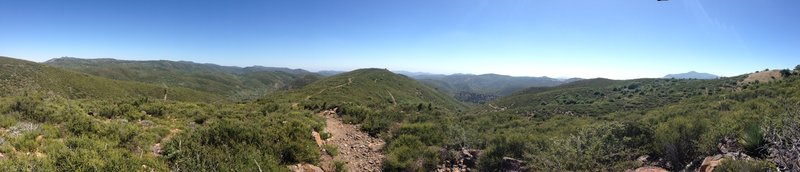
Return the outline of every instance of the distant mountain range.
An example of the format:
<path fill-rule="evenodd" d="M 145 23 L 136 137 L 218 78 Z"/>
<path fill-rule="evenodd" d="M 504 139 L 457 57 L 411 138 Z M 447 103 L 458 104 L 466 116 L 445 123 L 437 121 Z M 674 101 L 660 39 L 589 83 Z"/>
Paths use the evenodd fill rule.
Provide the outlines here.
<path fill-rule="evenodd" d="M 108 59 L 85 59 L 69 57 L 50 59 L 42 64 L 117 80 L 135 81 L 159 85 L 175 87 L 184 87 L 228 97 L 233 100 L 243 100 L 255 98 L 281 90 L 300 88 L 323 77 L 332 77 L 348 72 L 327 70 L 311 72 L 302 69 L 256 66 L 245 67 L 225 66 L 184 61 L 169 61 L 165 60 L 145 61 L 139 61 Z M 531 87 L 550 87 L 581 80 L 580 78 L 560 79 L 545 77 L 521 77 L 493 74 L 455 74 L 447 75 L 422 72 L 394 71 L 392 72 L 407 76 L 416 80 L 443 93 L 447 94 L 463 102 L 482 103 Z"/>
<path fill-rule="evenodd" d="M 256 66 L 246 67 L 224 66 L 213 64 L 196 63 L 187 61 L 169 61 L 165 60 L 149 61 L 137 61 L 110 59 L 84 59 L 69 57 L 62 57 L 49 60 L 43 63 L 50 66 L 117 80 L 135 81 L 173 87 L 184 87 L 228 97 L 233 100 L 241 100 L 257 98 L 276 91 L 298 88 L 319 79 L 321 75 L 300 69 L 296 69 Z"/>
<path fill-rule="evenodd" d="M 69 98 L 112 99 L 127 97 L 128 98 L 136 98 L 141 97 L 161 99 L 166 97 L 170 100 L 210 102 L 223 98 L 218 95 L 178 86 L 172 87 L 164 87 L 161 83 L 156 84 L 144 82 L 117 80 L 76 72 L 38 63 L 6 57 L 0 56 L 0 97 L 19 95 L 25 96 L 29 93 L 40 91 L 52 95 L 57 95 Z"/>
<path fill-rule="evenodd" d="M 715 79 L 719 78 L 719 76 L 707 73 L 701 73 L 693 71 L 691 71 L 687 73 L 671 74 L 669 74 L 663 77 L 664 78 L 684 79 Z"/>

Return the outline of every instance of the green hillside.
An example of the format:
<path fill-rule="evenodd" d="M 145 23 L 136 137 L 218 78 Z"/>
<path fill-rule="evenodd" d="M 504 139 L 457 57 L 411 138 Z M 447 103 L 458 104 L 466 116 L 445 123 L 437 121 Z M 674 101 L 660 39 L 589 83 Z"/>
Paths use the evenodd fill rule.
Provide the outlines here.
<path fill-rule="evenodd" d="M 319 161 L 319 152 L 309 132 L 313 130 L 319 131 L 325 122 L 312 111 L 290 108 L 288 104 L 216 103 L 169 101 L 129 98 L 117 100 L 71 99 L 40 94 L 31 94 L 23 96 L 0 97 L 0 171 L 262 171 L 288 171 L 285 166 L 298 163 L 313 163 Z"/>
<path fill-rule="evenodd" d="M 129 81 L 121 81 L 70 71 L 36 63 L 4 57 L 0 57 L 0 171 L 229 171 L 287 171 L 286 165 L 301 163 L 314 163 L 319 161 L 319 151 L 308 133 L 313 130 L 319 131 L 324 124 L 323 120 L 312 111 L 291 107 L 287 104 L 232 103 L 215 94 L 172 86 L 167 88 L 168 100 L 162 101 L 165 88 L 160 85 Z"/>
<path fill-rule="evenodd" d="M 279 95 L 269 96 L 261 102 L 271 102 L 294 103 L 306 109 L 317 110 L 323 110 L 338 108 L 338 112 L 343 115 L 345 121 L 356 123 L 364 123 L 363 128 L 373 134 L 386 132 L 390 124 L 403 122 L 404 119 L 410 119 L 421 112 L 429 112 L 436 114 L 450 113 L 465 110 L 466 106 L 451 97 L 446 95 L 405 76 L 396 74 L 384 69 L 361 69 L 329 77 L 308 85 L 304 88 Z M 424 116 L 431 113 L 423 113 Z"/>
<path fill-rule="evenodd" d="M 275 68 L 255 66 L 243 68 L 239 67 L 221 66 L 213 64 L 204 64 L 181 61 L 168 61 L 164 60 L 154 61 L 133 61 L 109 59 L 84 59 L 64 57 L 48 60 L 45 64 L 61 68 L 113 79 L 143 82 L 174 87 L 184 87 L 225 96 L 233 100 L 244 100 L 253 99 L 280 90 L 287 90 L 301 87 L 318 79 L 319 75 L 299 69 Z"/>
<path fill-rule="evenodd" d="M 0 65 L 0 171 L 53 171 L 57 169 L 72 171 L 227 171 L 286 171 L 286 166 L 301 163 L 320 164 L 323 156 L 309 132 L 324 131 L 326 117 L 318 115 L 323 110 L 333 110 L 346 123 L 357 124 L 360 130 L 385 141 L 385 146 L 375 151 L 383 156 L 382 171 L 433 171 L 446 165 L 482 171 L 502 171 L 517 162 L 521 171 L 621 171 L 646 166 L 654 166 L 676 171 L 698 169 L 705 157 L 722 156 L 728 158 L 716 169 L 765 171 L 779 167 L 786 171 L 798 170 L 795 145 L 800 144 L 800 107 L 800 71 L 783 70 L 772 72 L 768 78 L 761 75 L 746 75 L 707 80 L 685 79 L 636 79 L 632 80 L 586 79 L 550 87 L 531 87 L 483 104 L 471 106 L 463 104 L 441 89 L 436 89 L 411 78 L 382 69 L 361 69 L 320 79 L 301 71 L 264 67 L 242 68 L 169 61 L 135 62 L 111 60 L 98 60 L 112 65 L 86 68 L 107 70 L 108 76 L 81 73 L 26 61 L 1 57 Z M 215 89 L 226 90 L 229 96 L 256 88 L 277 81 L 289 83 L 254 101 L 229 102 L 212 93 Z M 177 85 L 158 84 L 163 81 L 182 81 L 207 90 L 197 91 Z M 150 83 L 107 79 L 115 76 L 125 80 L 142 80 Z M 760 77 L 768 80 L 748 82 L 748 77 Z M 219 83 L 242 81 L 237 87 Z M 162 101 L 164 89 L 166 85 L 169 101 Z M 443 81 L 435 81 L 439 85 L 453 88 Z"/>
<path fill-rule="evenodd" d="M 351 104 L 381 107 L 400 105 L 416 105 L 420 103 L 432 103 L 440 107 L 452 110 L 457 110 L 465 107 L 453 99 L 433 89 L 405 76 L 395 74 L 387 70 L 381 69 L 360 69 L 326 78 L 311 84 L 302 89 L 291 94 L 303 99 L 303 103 L 319 104 L 325 102 L 344 105 Z"/>
<path fill-rule="evenodd" d="M 336 109 L 345 122 L 360 124 L 361 130 L 386 140 L 388 145 L 383 151 L 387 157 L 382 168 L 386 171 L 407 171 L 412 169 L 425 170 L 433 169 L 438 163 L 437 153 L 443 146 L 461 144 L 460 130 L 454 120 L 457 113 L 466 110 L 465 106 L 451 97 L 405 76 L 396 74 L 384 69 L 360 69 L 329 77 L 313 83 L 301 89 L 286 94 L 267 97 L 260 102 L 265 103 L 292 103 L 305 109 L 316 110 Z"/>
<path fill-rule="evenodd" d="M 39 92 L 58 95 L 70 98 L 88 98 L 111 99 L 120 99 L 138 97 L 144 97 L 156 99 L 163 99 L 165 90 L 167 91 L 167 96 L 169 100 L 191 101 L 219 101 L 222 97 L 190 89 L 177 87 L 172 87 L 166 88 L 162 86 L 137 82 L 113 80 L 95 76 L 69 71 L 32 62 L 5 57 L 0 57 L 0 91 L 0 95 L 4 96 L 23 95 L 29 93 Z"/>
<path fill-rule="evenodd" d="M 619 80 L 595 79 L 579 81 L 555 87 L 541 88 L 530 88 L 470 112 L 458 119 L 466 130 L 467 144 L 484 150 L 478 167 L 484 170 L 497 169 L 503 162 L 502 157 L 511 157 L 528 162 L 527 167 L 534 171 L 547 171 L 555 169 L 574 171 L 622 171 L 648 165 L 656 166 L 675 171 L 697 169 L 705 157 L 725 153 L 719 146 L 724 139 L 734 140 L 724 150 L 740 152 L 756 158 L 752 160 L 731 162 L 718 168 L 737 169 L 764 169 L 777 164 L 784 167 L 792 164 L 782 164 L 766 157 L 792 158 L 784 151 L 792 149 L 783 142 L 777 139 L 797 138 L 793 133 L 800 129 L 789 124 L 799 121 L 796 115 L 800 110 L 793 106 L 800 103 L 800 77 L 799 73 L 783 72 L 789 75 L 776 82 L 747 84 L 741 83 L 747 75 L 735 77 L 707 80 L 679 79 L 651 79 Z M 648 156 L 644 163 L 636 160 L 642 156 Z"/>
<path fill-rule="evenodd" d="M 594 116 L 616 112 L 639 113 L 695 96 L 705 96 L 733 90 L 737 88 L 737 81 L 743 77 L 734 77 L 712 80 L 657 79 L 614 80 L 602 79 L 603 78 L 583 80 L 555 87 L 537 87 L 524 90 L 516 94 L 505 97 L 491 104 L 509 113 L 524 115 L 531 115 L 537 117 L 548 117 L 555 115 Z"/>

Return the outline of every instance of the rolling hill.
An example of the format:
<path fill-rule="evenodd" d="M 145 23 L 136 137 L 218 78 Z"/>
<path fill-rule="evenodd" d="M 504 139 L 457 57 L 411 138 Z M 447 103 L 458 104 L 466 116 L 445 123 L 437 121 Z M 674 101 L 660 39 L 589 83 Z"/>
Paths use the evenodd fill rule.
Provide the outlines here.
<path fill-rule="evenodd" d="M 345 123 L 358 124 L 360 130 L 386 141 L 386 146 L 379 151 L 387 157 L 383 160 L 382 171 L 410 171 L 426 169 L 431 169 L 439 163 L 436 157 L 438 146 L 461 144 L 458 125 L 453 125 L 456 114 L 467 109 L 462 103 L 449 96 L 406 76 L 396 74 L 384 69 L 360 69 L 325 78 L 299 89 L 282 94 L 264 97 L 259 103 L 292 104 L 296 108 L 318 111 L 329 114 L 333 109 L 337 117 Z"/>
<path fill-rule="evenodd" d="M 786 151 L 792 148 L 777 140 L 795 136 L 782 136 L 781 132 L 796 132 L 800 128 L 787 125 L 797 120 L 796 115 L 798 111 L 794 105 L 800 102 L 797 86 L 800 82 L 800 73 L 784 72 L 781 77 L 775 77 L 769 82 L 744 82 L 750 75 L 705 80 L 667 79 L 640 79 L 628 80 L 590 79 L 578 81 L 554 87 L 533 87 L 499 99 L 467 113 L 460 118 L 470 140 L 467 145 L 484 145 L 479 168 L 485 170 L 500 168 L 508 158 L 516 158 L 526 162 L 531 171 L 546 171 L 550 169 L 566 169 L 574 171 L 621 171 L 639 168 L 662 168 L 674 171 L 690 171 L 701 168 L 744 169 L 769 169 L 773 163 L 782 168 L 791 166 L 791 162 L 775 161 L 767 157 L 776 156 L 791 159 Z M 754 159 L 743 160 L 731 155 L 733 153 L 744 154 Z M 721 159 L 722 164 L 710 165 L 707 160 Z"/>
<path fill-rule="evenodd" d="M 373 135 L 382 135 L 387 139 L 391 139 L 393 134 L 390 128 L 399 124 L 427 121 L 439 121 L 433 119 L 444 118 L 450 115 L 468 109 L 465 105 L 451 97 L 403 75 L 399 75 L 384 69 L 360 69 L 340 74 L 322 79 L 303 88 L 280 94 L 265 97 L 259 102 L 266 103 L 290 103 L 305 109 L 320 111 L 334 109 L 342 117 L 345 122 L 362 124 L 361 129 Z"/>
<path fill-rule="evenodd" d="M 278 171 L 297 164 L 317 164 L 338 149 L 361 150 L 356 158 L 366 152 L 379 155 L 380 163 L 370 162 L 386 171 L 430 171 L 455 168 L 488 171 L 508 168 L 511 162 L 519 171 L 621 171 L 638 168 L 661 168 L 677 171 L 709 167 L 703 160 L 721 157 L 719 169 L 796 169 L 781 158 L 793 160 L 798 130 L 797 105 L 800 100 L 800 73 L 786 70 L 778 70 L 739 76 L 705 80 L 689 79 L 649 79 L 613 80 L 600 78 L 579 80 L 552 86 L 522 88 L 483 105 L 463 104 L 444 91 L 488 88 L 490 79 L 463 78 L 449 81 L 440 78 L 414 79 L 382 69 L 361 69 L 317 79 L 301 70 L 262 67 L 242 68 L 183 62 L 159 61 L 136 62 L 105 59 L 87 60 L 66 59 L 71 70 L 0 56 L 0 114 L 0 137 L 7 141 L 0 144 L 0 166 L 3 171 L 18 171 L 32 168 L 26 162 L 38 162 L 37 169 L 84 171 L 95 169 L 106 171 L 158 171 L 199 170 L 219 168 Z M 329 125 L 351 127 L 363 131 L 358 137 L 374 136 L 384 141 L 349 142 L 336 148 L 320 144 L 308 134 L 313 130 L 328 138 Z M 286 86 L 296 86 L 261 97 L 256 101 L 207 103 L 225 98 L 212 93 L 231 94 L 220 90 L 243 90 L 259 88 L 275 81 L 302 82 Z M 160 101 L 166 81 L 209 88 L 204 92 L 185 88 L 178 84 L 166 86 L 170 101 Z M 97 72 L 99 76 L 78 72 L 83 70 Z M 24 126 L 35 126 L 29 131 L 20 131 Z M 336 135 L 356 137 L 339 131 Z M 130 81 L 114 80 L 105 77 L 116 77 Z M 311 76 L 306 81 L 296 76 Z M 234 86 L 219 84 L 233 81 Z M 53 59 L 48 64 L 63 63 Z"/>
<path fill-rule="evenodd" d="M 710 95 L 732 90 L 737 87 L 737 81 L 740 77 L 711 80 L 650 79 L 618 80 L 611 80 L 602 78 L 582 80 L 554 87 L 533 87 L 499 99 L 493 105 L 515 114 L 532 115 L 542 117 L 560 114 L 564 115 L 593 116 L 619 112 L 633 113 L 646 111 L 653 108 L 662 106 L 695 96 Z"/>
<path fill-rule="evenodd" d="M 163 99 L 166 89 L 169 100 L 194 101 L 216 101 L 223 98 L 216 95 L 202 92 L 180 87 L 172 87 L 166 88 L 160 85 L 148 84 L 139 82 L 114 80 L 76 72 L 61 69 L 33 62 L 5 57 L 0 57 L 0 91 L 0 95 L 5 96 L 10 96 L 36 92 L 58 95 L 69 98 L 90 98 L 111 99 L 122 98 L 143 97 Z"/>
<path fill-rule="evenodd" d="M 317 80 L 321 76 L 304 70 L 256 66 L 244 67 L 223 66 L 212 64 L 204 64 L 182 61 L 169 61 L 165 60 L 153 61 L 134 61 L 110 59 L 84 59 L 63 57 L 46 61 L 44 64 L 56 67 L 112 79 L 144 82 L 148 83 L 173 87 L 185 87 L 225 96 L 233 100 L 245 100 L 252 99 L 281 90 L 295 89 Z"/>
<path fill-rule="evenodd" d="M 328 77 L 312 83 L 298 90 L 292 91 L 286 95 L 282 95 L 282 97 L 290 97 L 300 99 L 301 103 L 337 105 L 360 105 L 380 107 L 384 107 L 402 105 L 416 105 L 422 103 L 426 104 L 431 103 L 437 106 L 448 109 L 455 110 L 465 108 L 462 104 L 450 97 L 411 78 L 401 75 L 396 74 L 384 69 L 361 69 Z"/>

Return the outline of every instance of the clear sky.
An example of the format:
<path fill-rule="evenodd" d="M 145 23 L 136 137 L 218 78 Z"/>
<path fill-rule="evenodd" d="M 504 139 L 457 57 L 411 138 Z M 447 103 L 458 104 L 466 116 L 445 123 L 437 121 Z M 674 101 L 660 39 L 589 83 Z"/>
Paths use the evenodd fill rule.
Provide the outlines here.
<path fill-rule="evenodd" d="M 369 67 L 436 73 L 493 73 L 522 76 L 634 78 L 645 77 L 660 77 L 666 74 L 687 72 L 692 70 L 727 76 L 736 75 L 766 68 L 793 68 L 800 60 L 800 0 L 673 0 L 658 2 L 654 0 L 296 0 L 220 1 L 184 0 L 68 0 L 0 0 L 0 55 L 41 62 L 51 58 L 66 56 L 85 58 L 112 58 L 136 60 L 160 59 L 181 60 L 239 66 L 255 65 L 298 68 L 310 70 L 347 70 Z"/>

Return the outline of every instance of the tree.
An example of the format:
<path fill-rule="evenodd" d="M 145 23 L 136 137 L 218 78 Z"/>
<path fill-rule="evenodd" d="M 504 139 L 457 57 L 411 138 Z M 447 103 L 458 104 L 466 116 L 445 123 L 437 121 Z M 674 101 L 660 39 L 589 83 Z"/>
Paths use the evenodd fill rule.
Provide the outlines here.
<path fill-rule="evenodd" d="M 796 71 L 800 71 L 800 65 L 797 65 L 794 70 Z"/>
<path fill-rule="evenodd" d="M 781 75 L 781 76 L 786 77 L 790 75 L 791 75 L 791 71 L 788 69 L 784 69 L 780 71 Z"/>

